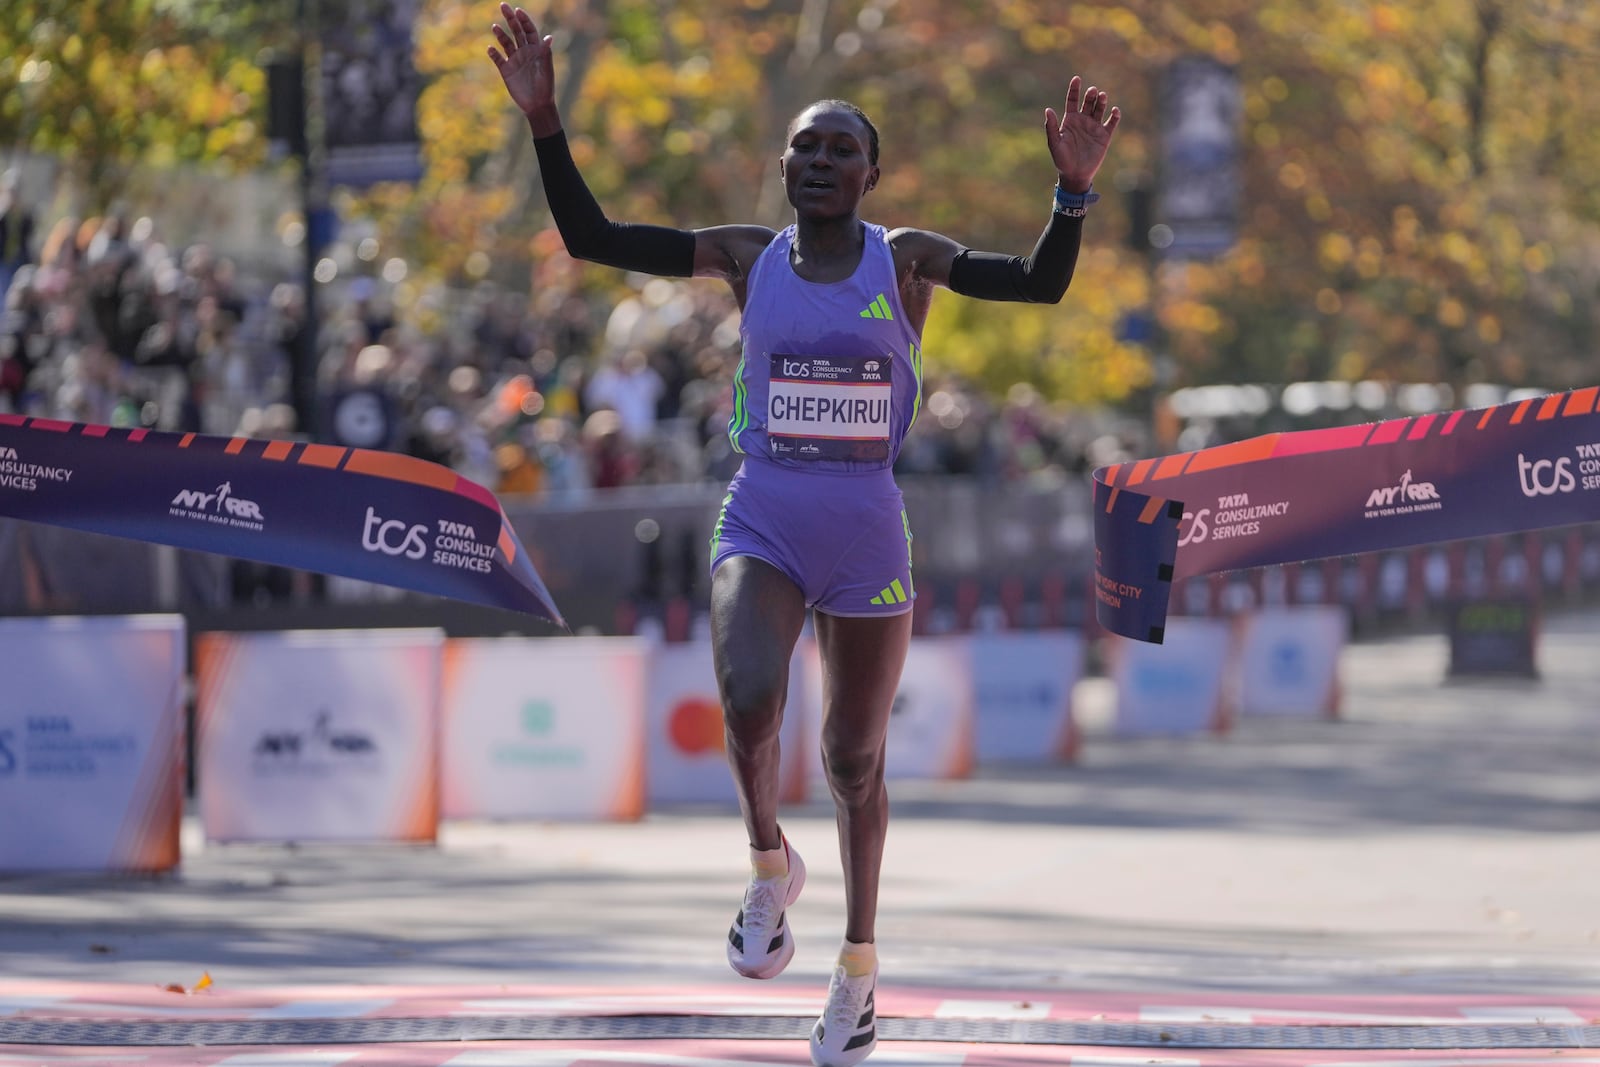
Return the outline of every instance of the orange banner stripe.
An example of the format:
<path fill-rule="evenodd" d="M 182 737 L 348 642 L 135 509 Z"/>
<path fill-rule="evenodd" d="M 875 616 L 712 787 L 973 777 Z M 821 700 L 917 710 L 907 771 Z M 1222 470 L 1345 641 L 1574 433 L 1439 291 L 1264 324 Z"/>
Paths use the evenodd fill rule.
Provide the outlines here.
<path fill-rule="evenodd" d="M 1188 469 L 1188 473 L 1193 473 L 1267 459 L 1273 455 L 1280 435 L 1274 433 L 1259 437 L 1213 447 L 1196 453 Z"/>
<path fill-rule="evenodd" d="M 1555 416 L 1564 398 L 1563 394 L 1552 394 L 1544 399 L 1537 414 L 1536 419 L 1540 421 L 1551 419 Z"/>
<path fill-rule="evenodd" d="M 1153 476 L 1154 479 L 1159 479 L 1176 476 L 1182 473 L 1186 465 L 1195 453 L 1187 452 L 1162 458 Z"/>
<path fill-rule="evenodd" d="M 358 450 L 352 453 L 344 468 L 346 472 L 362 473 L 453 492 L 458 478 L 455 472 L 441 466 L 406 455 L 366 450 Z"/>
<path fill-rule="evenodd" d="M 1568 395 L 1567 403 L 1563 411 L 1564 416 L 1588 414 L 1594 411 L 1597 399 L 1600 395 L 1600 387 L 1589 387 L 1584 389 L 1574 391 Z"/>
<path fill-rule="evenodd" d="M 308 443 L 304 447 L 298 461 L 301 464 L 331 469 L 337 468 L 348 450 L 342 447 Z"/>
<path fill-rule="evenodd" d="M 178 447 L 183 448 L 188 448 L 196 436 L 194 432 L 188 432 L 179 441 Z"/>
<path fill-rule="evenodd" d="M 1164 499 L 1152 497 L 1147 502 L 1139 517 L 1139 523 L 1144 524 L 1150 524 L 1159 516 L 1165 507 L 1166 503 Z"/>
<path fill-rule="evenodd" d="M 266 445 L 263 452 L 263 458 L 276 461 L 282 461 L 289 455 L 293 448 L 293 442 L 281 440 L 270 440 Z"/>
<path fill-rule="evenodd" d="M 1520 424 L 1533 402 L 1533 398 L 1529 398 L 1522 401 L 1518 404 L 1510 419 L 1512 425 Z"/>
<path fill-rule="evenodd" d="M 239 454 L 243 449 L 246 442 L 246 438 L 236 437 L 232 437 L 229 441 L 224 450 L 226 454 Z"/>
<path fill-rule="evenodd" d="M 1147 458 L 1136 463 L 1131 470 L 1126 484 L 1130 487 L 1138 484 L 1144 480 L 1157 461 L 1155 458 Z"/>

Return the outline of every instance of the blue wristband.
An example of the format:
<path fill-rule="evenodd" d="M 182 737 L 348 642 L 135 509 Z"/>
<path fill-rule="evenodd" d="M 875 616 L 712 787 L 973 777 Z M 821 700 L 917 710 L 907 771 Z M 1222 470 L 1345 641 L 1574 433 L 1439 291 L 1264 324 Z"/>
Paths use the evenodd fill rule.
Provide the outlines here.
<path fill-rule="evenodd" d="M 1100 195 L 1092 191 L 1092 186 L 1082 194 L 1068 192 L 1058 184 L 1055 188 L 1054 210 L 1070 217 L 1081 218 L 1085 216 L 1087 207 L 1100 199 Z"/>

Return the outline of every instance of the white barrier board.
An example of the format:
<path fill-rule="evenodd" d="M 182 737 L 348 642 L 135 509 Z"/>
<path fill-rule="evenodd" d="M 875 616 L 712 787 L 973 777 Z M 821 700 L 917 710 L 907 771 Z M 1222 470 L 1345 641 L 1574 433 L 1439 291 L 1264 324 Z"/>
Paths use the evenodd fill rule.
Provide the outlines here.
<path fill-rule="evenodd" d="M 976 698 L 975 751 L 977 763 L 1053 763 L 1071 759 L 1078 743 L 1072 717 L 1072 690 L 1082 675 L 1085 648 L 1082 633 L 1074 631 L 980 633 L 969 637 Z"/>
<path fill-rule="evenodd" d="M 202 634 L 196 642 L 197 719 L 197 791 L 205 836 L 217 841 L 431 841 L 436 839 L 438 818 L 438 707 L 443 631 L 425 629 L 357 631 L 291 631 L 275 633 Z"/>
<path fill-rule="evenodd" d="M 646 776 L 649 803 L 737 803 L 737 795 L 726 757 L 721 703 L 713 666 L 711 642 L 700 641 L 656 644 L 651 660 L 647 724 L 648 738 Z M 798 711 L 804 707 L 804 674 L 798 662 L 792 662 L 784 719 L 780 732 L 782 767 L 780 774 L 780 798 L 787 803 L 804 799 L 806 787 L 805 769 L 808 750 L 815 747 L 814 734 L 808 735 L 806 717 Z"/>
<path fill-rule="evenodd" d="M 638 819 L 644 810 L 646 684 L 651 652 L 650 642 L 630 637 L 551 637 L 450 640 L 445 647 L 441 739 L 442 816 L 446 818 Z"/>
<path fill-rule="evenodd" d="M 1222 620 L 1179 617 L 1169 620 L 1162 645 L 1109 636 L 1113 662 L 1111 671 L 1116 695 L 1115 733 L 1122 736 L 1199 734 L 1224 730 L 1223 684 L 1232 642 L 1232 627 Z"/>
<path fill-rule="evenodd" d="M 1304 717 L 1336 717 L 1338 710 L 1338 665 L 1347 636 L 1348 622 L 1344 608 L 1332 605 L 1309 605 L 1259 610 L 1242 619 L 1234 682 L 1236 707 L 1241 716 Z"/>
<path fill-rule="evenodd" d="M 895 697 L 886 739 L 885 778 L 960 779 L 970 774 L 974 760 L 974 716 L 975 690 L 969 638 L 963 636 L 913 637 Z M 807 716 L 812 736 L 821 738 L 823 685 L 820 655 L 814 639 L 802 641 L 807 675 Z M 812 755 L 808 772 L 814 779 L 824 776 L 820 754 Z"/>
<path fill-rule="evenodd" d="M 161 871 L 179 863 L 179 828 L 183 807 L 183 692 L 186 629 L 181 615 L 27 618 L 0 619 L 0 641 L 5 664 L 0 705 L 0 871 Z"/>

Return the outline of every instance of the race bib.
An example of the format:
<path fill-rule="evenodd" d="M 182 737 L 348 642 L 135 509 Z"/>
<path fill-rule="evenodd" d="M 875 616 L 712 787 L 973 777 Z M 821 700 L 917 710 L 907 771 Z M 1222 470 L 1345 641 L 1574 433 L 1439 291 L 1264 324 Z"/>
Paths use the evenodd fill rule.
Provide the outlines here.
<path fill-rule="evenodd" d="M 791 459 L 824 460 L 886 461 L 889 457 L 892 395 L 891 362 L 888 358 L 854 358 L 773 354 L 770 363 L 769 401 L 766 430 L 771 454 Z"/>

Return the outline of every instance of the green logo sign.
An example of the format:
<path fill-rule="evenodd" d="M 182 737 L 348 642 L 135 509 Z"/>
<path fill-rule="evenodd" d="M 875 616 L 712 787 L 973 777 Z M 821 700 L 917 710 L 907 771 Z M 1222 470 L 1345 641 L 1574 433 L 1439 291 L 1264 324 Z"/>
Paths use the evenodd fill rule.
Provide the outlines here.
<path fill-rule="evenodd" d="M 555 710 L 552 704 L 545 700 L 531 700 L 523 705 L 521 712 L 522 728 L 525 734 L 536 736 L 547 736 L 553 732 L 555 716 Z"/>

